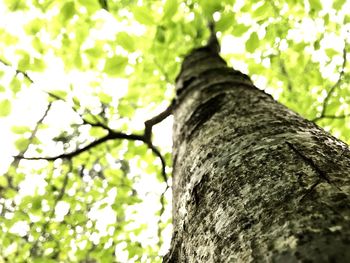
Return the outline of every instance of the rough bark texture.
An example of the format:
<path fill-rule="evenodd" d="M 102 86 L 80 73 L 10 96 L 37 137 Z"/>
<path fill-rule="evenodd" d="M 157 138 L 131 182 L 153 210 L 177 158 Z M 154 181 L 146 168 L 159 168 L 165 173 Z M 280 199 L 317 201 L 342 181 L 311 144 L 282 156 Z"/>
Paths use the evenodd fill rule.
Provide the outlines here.
<path fill-rule="evenodd" d="M 177 106 L 174 113 L 173 156 L 173 214 L 174 232 L 171 249 L 163 262 L 350 262 L 350 153 L 348 146 L 311 122 L 303 118 L 277 102 L 270 96 L 253 86 L 249 78 L 241 73 L 227 67 L 225 62 L 219 56 L 208 49 L 202 48 L 193 52 L 184 60 L 181 72 L 177 80 Z"/>

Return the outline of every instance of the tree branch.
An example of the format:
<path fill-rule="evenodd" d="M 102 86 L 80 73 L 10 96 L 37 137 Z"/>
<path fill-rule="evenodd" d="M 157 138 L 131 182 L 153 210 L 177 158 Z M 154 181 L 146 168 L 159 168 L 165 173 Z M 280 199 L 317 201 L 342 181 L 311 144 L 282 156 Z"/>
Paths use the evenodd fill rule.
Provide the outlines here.
<path fill-rule="evenodd" d="M 314 122 L 319 120 L 323 118 L 329 118 L 331 117 L 326 117 L 326 112 L 328 104 L 329 101 L 332 95 L 335 90 L 340 84 L 345 73 L 345 69 L 347 61 L 346 54 L 347 56 L 346 47 L 346 43 L 344 40 L 343 57 L 343 61 L 337 82 L 331 87 L 328 93 L 323 102 L 322 109 L 320 116 L 316 117 L 312 120 L 310 120 Z M 335 116 L 334 116 L 334 118 L 339 118 Z"/>
<path fill-rule="evenodd" d="M 175 105 L 175 100 L 172 100 L 171 104 L 162 112 L 156 116 L 144 122 L 145 127 L 144 134 L 144 135 L 146 142 L 151 142 L 151 138 L 152 130 L 153 126 L 161 122 L 170 115 L 171 115 Z"/>
<path fill-rule="evenodd" d="M 124 133 L 116 132 L 111 132 L 106 135 L 106 136 L 102 137 L 83 147 L 72 152 L 68 153 L 64 153 L 56 156 L 48 157 L 25 157 L 20 155 L 16 156 L 13 157 L 17 159 L 34 160 L 41 160 L 54 161 L 61 158 L 62 159 L 71 159 L 76 156 L 80 154 L 109 140 L 116 139 L 120 139 L 137 140 L 144 141 L 143 136 L 139 135 L 131 134 L 129 135 Z"/>
<path fill-rule="evenodd" d="M 322 116 L 318 117 L 317 117 L 311 120 L 311 121 L 315 122 L 320 120 L 321 119 L 343 119 L 349 117 L 350 117 L 350 112 L 349 114 L 337 115 L 325 115 L 321 117 Z"/>
<path fill-rule="evenodd" d="M 28 74 L 29 73 L 27 73 L 24 71 L 20 70 L 17 68 L 16 70 L 15 68 L 16 75 L 21 74 L 31 83 L 33 84 L 34 82 Z M 2 59 L 0 59 L 0 63 L 1 63 L 6 66 L 9 67 L 13 68 L 12 67 L 12 65 L 4 60 Z"/>

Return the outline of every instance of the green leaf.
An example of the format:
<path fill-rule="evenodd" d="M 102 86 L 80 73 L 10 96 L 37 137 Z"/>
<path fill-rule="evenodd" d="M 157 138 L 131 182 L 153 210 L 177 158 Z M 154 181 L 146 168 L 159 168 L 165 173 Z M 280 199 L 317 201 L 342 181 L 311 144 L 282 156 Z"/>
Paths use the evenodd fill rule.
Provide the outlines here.
<path fill-rule="evenodd" d="M 157 29 L 155 38 L 156 38 L 158 42 L 163 43 L 165 42 L 165 28 L 162 26 L 158 26 Z"/>
<path fill-rule="evenodd" d="M 169 20 L 176 14 L 178 6 L 177 0 L 167 0 L 164 6 L 164 10 L 163 19 L 169 19 Z"/>
<path fill-rule="evenodd" d="M 109 75 L 114 76 L 116 76 L 123 72 L 125 68 L 128 63 L 128 59 L 127 58 L 122 56 L 117 55 L 113 57 L 106 59 L 104 69 L 103 71 Z"/>
<path fill-rule="evenodd" d="M 256 18 L 257 19 L 262 19 L 267 17 L 268 15 L 269 17 L 269 10 L 270 4 L 266 2 L 260 6 L 255 10 L 252 13 L 252 17 Z"/>
<path fill-rule="evenodd" d="M 314 42 L 314 48 L 315 50 L 319 50 L 320 48 L 320 41 L 318 40 Z"/>
<path fill-rule="evenodd" d="M 246 50 L 251 53 L 253 53 L 254 52 L 257 47 L 258 49 L 259 44 L 259 40 L 258 36 L 256 32 L 253 32 L 250 36 L 246 43 Z"/>
<path fill-rule="evenodd" d="M 12 126 L 11 129 L 12 132 L 18 134 L 23 134 L 30 131 L 30 128 L 26 126 Z"/>
<path fill-rule="evenodd" d="M 43 257 L 41 258 L 37 258 L 33 259 L 33 261 L 31 262 L 36 263 L 55 263 L 58 261 L 48 258 Z"/>
<path fill-rule="evenodd" d="M 313 9 L 317 11 L 322 9 L 322 5 L 320 1 L 321 0 L 309 0 L 310 5 L 311 9 Z"/>
<path fill-rule="evenodd" d="M 232 33 L 233 35 L 238 37 L 243 35 L 250 27 L 251 26 L 247 26 L 243 24 L 237 24 L 233 26 Z"/>
<path fill-rule="evenodd" d="M 40 210 L 42 205 L 42 201 L 41 197 L 37 196 L 33 198 L 32 203 L 32 209 L 35 211 L 39 210 L 39 208 Z"/>
<path fill-rule="evenodd" d="M 73 17 L 76 12 L 74 2 L 72 1 L 65 3 L 61 9 L 60 16 L 61 21 L 64 22 L 65 22 Z"/>
<path fill-rule="evenodd" d="M 33 48 L 35 48 L 39 53 L 43 54 L 45 50 L 45 49 L 42 43 L 38 37 L 34 37 L 36 38 L 33 38 L 32 43 Z"/>
<path fill-rule="evenodd" d="M 30 57 L 28 53 L 23 53 L 23 56 L 18 63 L 18 67 L 20 70 L 24 70 L 24 71 L 28 69 L 30 64 Z"/>
<path fill-rule="evenodd" d="M 67 92 L 62 90 L 54 90 L 49 93 L 55 96 L 59 97 L 59 98 L 64 100 L 66 98 L 67 94 Z"/>
<path fill-rule="evenodd" d="M 0 176 L 0 187 L 2 187 L 6 188 L 8 185 L 8 180 L 4 177 L 6 176 Z"/>
<path fill-rule="evenodd" d="M 85 50 L 84 52 L 88 55 L 95 58 L 100 58 L 103 54 L 104 53 L 102 47 L 100 46 L 95 46 L 94 48 L 90 48 Z"/>
<path fill-rule="evenodd" d="M 40 31 L 43 27 L 44 20 L 42 19 L 37 18 L 31 21 L 27 24 L 26 24 L 24 28 L 25 30 L 28 35 L 34 35 Z"/>
<path fill-rule="evenodd" d="M 342 6 L 343 6 L 346 1 L 347 0 L 336 0 L 335 2 L 334 0 L 333 7 L 334 9 L 339 10 L 340 10 Z"/>
<path fill-rule="evenodd" d="M 9 87 L 10 85 L 10 88 L 14 94 L 18 93 L 21 89 L 21 85 L 22 85 L 21 81 L 17 80 L 19 79 L 15 77 L 11 80 Z"/>
<path fill-rule="evenodd" d="M 47 67 L 46 66 L 43 60 L 36 58 L 34 58 L 34 60 L 33 64 L 31 68 L 33 71 L 40 72 L 45 71 L 43 70 Z"/>
<path fill-rule="evenodd" d="M 2 85 L 0 85 L 0 92 L 5 92 L 6 90 L 4 86 Z"/>
<path fill-rule="evenodd" d="M 140 23 L 146 25 L 153 25 L 155 22 L 153 18 L 152 13 L 147 7 L 143 6 L 134 6 L 136 7 L 132 8 L 132 12 L 134 16 L 135 19 Z"/>
<path fill-rule="evenodd" d="M 99 98 L 101 102 L 107 105 L 111 103 L 112 101 L 112 97 L 110 95 L 103 92 L 100 92 L 98 95 Z"/>
<path fill-rule="evenodd" d="M 15 145 L 18 150 L 22 152 L 22 151 L 26 150 L 29 144 L 29 143 L 28 139 L 24 138 L 21 138 L 15 141 Z"/>
<path fill-rule="evenodd" d="M 11 112 L 12 107 L 11 104 L 11 103 L 9 99 L 5 99 L 1 101 L 0 102 L 0 117 L 4 117 L 8 116 Z"/>
<path fill-rule="evenodd" d="M 26 1 L 22 1 L 16 0 L 18 1 L 10 0 L 5 0 L 5 3 L 10 11 L 14 12 L 15 11 L 23 10 L 23 11 L 28 9 L 28 7 L 26 3 L 24 2 Z"/>
<path fill-rule="evenodd" d="M 226 13 L 222 14 L 221 18 L 220 19 L 216 24 L 215 26 L 217 30 L 223 32 L 227 30 L 228 28 L 233 27 L 233 26 L 235 22 L 235 16 L 233 12 L 229 12 L 231 13 Z"/>
<path fill-rule="evenodd" d="M 330 58 L 337 54 L 338 54 L 340 53 L 335 50 L 331 48 L 327 48 L 326 50 L 325 48 L 325 51 L 328 57 L 330 57 Z"/>
<path fill-rule="evenodd" d="M 128 33 L 124 32 L 121 32 L 117 34 L 117 40 L 118 44 L 119 44 L 126 50 L 131 52 L 135 51 L 135 45 L 134 40 Z"/>
<path fill-rule="evenodd" d="M 100 7 L 97 0 L 79 0 L 78 2 L 85 7 L 86 7 L 89 13 L 92 13 L 98 10 L 99 8 L 100 10 Z"/>

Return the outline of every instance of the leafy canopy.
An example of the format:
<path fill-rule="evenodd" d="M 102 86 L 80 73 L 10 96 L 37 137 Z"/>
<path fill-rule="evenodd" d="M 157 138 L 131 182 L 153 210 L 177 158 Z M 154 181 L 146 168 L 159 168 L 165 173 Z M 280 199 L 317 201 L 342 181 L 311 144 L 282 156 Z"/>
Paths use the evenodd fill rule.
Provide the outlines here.
<path fill-rule="evenodd" d="M 328 1 L 315 0 L 255 1 L 167 0 L 159 1 L 109 0 L 67 0 L 63 1 L 43 0 L 4 0 L 0 5 L 0 47 L 3 51 L 0 56 L 0 120 L 3 131 L 1 142 L 3 150 L 0 183 L 0 236 L 0 262 L 160 262 L 169 245 L 171 233 L 169 184 L 171 140 L 169 124 L 155 126 L 152 141 L 150 135 L 154 122 L 149 122 L 145 133 L 143 123 L 164 110 L 174 96 L 174 83 L 183 56 L 193 48 L 202 45 L 208 37 L 207 22 L 213 18 L 222 44 L 222 56 L 234 67 L 250 75 L 258 86 L 295 111 L 322 126 L 346 142 L 350 143 L 349 73 L 348 54 L 350 19 L 349 14 L 350 4 L 344 0 Z M 37 160 L 25 160 L 31 157 L 45 157 Z"/>

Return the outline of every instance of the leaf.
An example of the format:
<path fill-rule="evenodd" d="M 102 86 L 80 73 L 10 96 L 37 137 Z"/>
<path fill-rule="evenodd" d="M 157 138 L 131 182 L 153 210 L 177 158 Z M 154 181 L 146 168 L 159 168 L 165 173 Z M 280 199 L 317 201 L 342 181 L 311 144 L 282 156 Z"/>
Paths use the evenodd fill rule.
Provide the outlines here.
<path fill-rule="evenodd" d="M 260 6 L 255 10 L 252 13 L 252 17 L 253 17 L 257 19 L 262 19 L 267 17 L 268 15 L 269 17 L 269 9 L 270 5 L 266 2 Z"/>
<path fill-rule="evenodd" d="M 162 26 L 158 26 L 157 29 L 156 34 L 155 36 L 158 42 L 163 43 L 165 42 L 165 28 Z"/>
<path fill-rule="evenodd" d="M 101 46 L 96 46 L 92 48 L 90 48 L 85 50 L 84 52 L 90 56 L 96 58 L 100 58 L 102 56 L 103 52 L 103 50 Z"/>
<path fill-rule="evenodd" d="M 100 92 L 98 95 L 99 98 L 101 102 L 107 105 L 111 103 L 112 101 L 112 97 L 109 95 L 103 92 Z"/>
<path fill-rule="evenodd" d="M 6 90 L 4 86 L 2 85 L 0 85 L 0 92 L 5 92 Z"/>
<path fill-rule="evenodd" d="M 37 18 L 31 21 L 27 24 L 26 24 L 24 28 L 25 30 L 28 35 L 34 35 L 40 31 L 43 27 L 44 20 L 42 19 Z"/>
<path fill-rule="evenodd" d="M 75 10 L 75 6 L 73 1 L 72 1 L 65 3 L 61 9 L 60 16 L 61 21 L 64 22 L 65 22 L 73 17 L 76 11 Z"/>
<path fill-rule="evenodd" d="M 9 0 L 5 0 L 5 3 L 10 11 L 14 12 L 15 11 L 22 10 L 24 11 L 28 9 L 28 7 L 26 3 L 24 2 L 26 1 L 19 1 Z"/>
<path fill-rule="evenodd" d="M 320 41 L 318 40 L 314 42 L 314 48 L 315 50 L 319 50 L 320 48 Z"/>
<path fill-rule="evenodd" d="M 34 60 L 33 64 L 31 68 L 33 71 L 40 72 L 44 71 L 45 67 L 46 69 L 45 62 L 43 60 L 36 58 L 34 58 Z"/>
<path fill-rule="evenodd" d="M 164 6 L 164 10 L 163 19 L 167 19 L 169 20 L 176 14 L 178 6 L 177 0 L 167 0 Z"/>
<path fill-rule="evenodd" d="M 228 28 L 233 27 L 233 26 L 235 22 L 235 16 L 233 12 L 229 12 L 231 13 L 226 13 L 222 14 L 222 15 L 219 21 L 215 24 L 215 28 L 219 31 L 223 32 L 227 30 Z"/>
<path fill-rule="evenodd" d="M 12 107 L 11 104 L 11 103 L 9 99 L 5 99 L 1 101 L 0 102 L 0 117 L 4 117 L 8 116 L 11 112 Z"/>
<path fill-rule="evenodd" d="M 119 44 L 126 50 L 131 52 L 135 51 L 135 45 L 134 40 L 128 33 L 124 32 L 121 32 L 117 34 L 117 40 L 118 44 Z"/>
<path fill-rule="evenodd" d="M 125 68 L 128 63 L 128 59 L 127 58 L 122 56 L 117 55 L 113 57 L 106 59 L 104 69 L 103 71 L 109 75 L 114 76 L 116 76 L 123 72 Z"/>
<path fill-rule="evenodd" d="M 325 48 L 325 51 L 328 57 L 330 57 L 330 58 L 339 53 L 335 50 L 331 48 L 327 48 L 326 50 Z"/>
<path fill-rule="evenodd" d="M 250 27 L 243 24 L 237 24 L 233 26 L 232 35 L 233 33 L 233 35 L 238 37 L 243 35 L 249 28 Z"/>
<path fill-rule="evenodd" d="M 151 14 L 153 13 L 144 6 L 134 6 L 136 7 L 132 8 L 132 12 L 134 16 L 135 19 L 140 23 L 146 25 L 153 25 L 155 22 L 152 15 Z"/>
<path fill-rule="evenodd" d="M 12 132 L 18 134 L 23 134 L 30 131 L 30 128 L 26 126 L 12 126 L 11 129 Z"/>
<path fill-rule="evenodd" d="M 0 187 L 2 187 L 6 188 L 8 185 L 8 180 L 4 177 L 6 176 L 0 176 Z"/>
<path fill-rule="evenodd" d="M 36 263 L 54 263 L 58 261 L 49 258 L 43 257 L 41 258 L 37 258 L 33 259 L 33 261 L 31 262 Z"/>
<path fill-rule="evenodd" d="M 313 9 L 317 11 L 322 9 L 322 5 L 320 1 L 321 0 L 309 0 L 310 5 L 311 9 Z"/>
<path fill-rule="evenodd" d="M 89 13 L 92 13 L 98 10 L 99 8 L 100 10 L 100 5 L 99 5 L 97 0 L 79 0 L 78 2 L 85 7 L 86 7 Z"/>
<path fill-rule="evenodd" d="M 39 38 L 38 37 L 34 37 L 36 38 L 33 38 L 32 43 L 33 48 L 35 48 L 39 53 L 43 54 L 45 50 L 43 45 Z"/>
<path fill-rule="evenodd" d="M 98 1 L 101 7 L 102 8 L 106 10 L 107 12 L 108 10 L 108 0 L 100 0 Z"/>
<path fill-rule="evenodd" d="M 18 150 L 22 152 L 22 151 L 26 150 L 29 144 L 29 141 L 25 138 L 21 138 L 15 141 L 15 145 Z"/>
<path fill-rule="evenodd" d="M 59 97 L 59 98 L 64 100 L 66 98 L 67 94 L 67 92 L 62 90 L 54 90 L 49 93 L 55 96 Z"/>
<path fill-rule="evenodd" d="M 333 7 L 334 9 L 338 10 L 342 9 L 341 8 L 344 4 L 346 0 L 336 0 L 335 2 L 334 0 Z"/>
<path fill-rule="evenodd" d="M 256 32 L 253 32 L 250 36 L 246 43 L 246 50 L 251 53 L 253 53 L 255 50 L 259 45 L 259 40 L 258 36 Z"/>
<path fill-rule="evenodd" d="M 29 68 L 30 62 L 30 57 L 28 53 L 23 53 L 23 55 L 19 62 L 18 63 L 18 68 L 21 70 L 27 70 Z"/>
<path fill-rule="evenodd" d="M 14 77 L 11 81 L 9 87 L 10 85 L 10 88 L 14 94 L 18 93 L 21 89 L 21 87 L 22 83 L 17 79 L 19 78 Z"/>
<path fill-rule="evenodd" d="M 35 211 L 39 210 L 39 208 L 40 210 L 42 205 L 42 201 L 41 197 L 37 196 L 33 198 L 32 203 L 32 209 Z"/>

